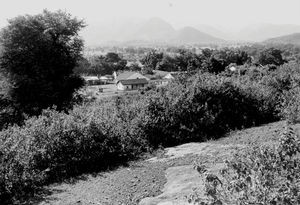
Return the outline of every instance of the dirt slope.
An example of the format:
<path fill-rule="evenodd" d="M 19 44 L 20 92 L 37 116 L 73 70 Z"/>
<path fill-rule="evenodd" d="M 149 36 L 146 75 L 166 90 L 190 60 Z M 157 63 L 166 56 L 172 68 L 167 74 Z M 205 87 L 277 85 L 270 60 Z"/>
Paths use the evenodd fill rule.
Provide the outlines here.
<path fill-rule="evenodd" d="M 80 179 L 69 182 L 48 186 L 43 194 L 26 204 L 37 204 L 44 205 L 49 204 L 60 205 L 69 205 L 78 204 L 82 205 L 99 204 L 109 204 L 116 205 L 120 204 L 161 205 L 186 204 L 187 200 L 186 198 L 194 189 L 202 186 L 200 177 L 197 172 L 193 167 L 194 161 L 199 161 L 206 164 L 208 168 L 213 172 L 217 172 L 223 165 L 223 161 L 231 156 L 231 153 L 235 151 L 236 147 L 246 147 L 248 143 L 258 142 L 259 143 L 271 143 L 279 137 L 285 122 L 276 122 L 264 126 L 247 129 L 230 133 L 228 136 L 216 141 L 212 141 L 204 143 L 190 143 L 166 149 L 164 158 L 154 157 L 149 159 L 131 163 L 128 167 L 120 167 L 116 170 L 97 174 L 98 175 L 83 175 Z"/>

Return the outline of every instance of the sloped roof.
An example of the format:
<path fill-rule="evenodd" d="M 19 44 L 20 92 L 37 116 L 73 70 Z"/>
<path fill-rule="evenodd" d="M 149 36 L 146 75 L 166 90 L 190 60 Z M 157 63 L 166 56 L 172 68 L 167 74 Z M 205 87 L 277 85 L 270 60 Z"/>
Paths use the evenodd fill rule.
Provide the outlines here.
<path fill-rule="evenodd" d="M 132 79 L 124 80 L 120 80 L 116 83 L 122 83 L 124 85 L 131 85 L 144 84 L 148 84 L 148 81 L 144 78 L 140 78 L 142 79 Z"/>
<path fill-rule="evenodd" d="M 84 76 L 84 78 L 83 76 L 84 80 L 88 81 L 91 80 L 98 80 L 100 79 L 96 76 Z"/>
<path fill-rule="evenodd" d="M 123 80 L 127 79 L 131 76 L 137 72 L 133 72 L 127 71 L 122 73 L 121 73 L 117 76 L 117 80 Z"/>
<path fill-rule="evenodd" d="M 153 70 L 154 75 L 163 77 L 170 73 L 170 72 L 158 70 Z"/>

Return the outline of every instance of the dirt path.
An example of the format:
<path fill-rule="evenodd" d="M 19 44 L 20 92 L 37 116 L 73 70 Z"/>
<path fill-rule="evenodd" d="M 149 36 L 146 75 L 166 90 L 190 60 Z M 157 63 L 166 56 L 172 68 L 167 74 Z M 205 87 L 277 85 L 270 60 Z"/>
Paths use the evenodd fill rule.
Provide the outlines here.
<path fill-rule="evenodd" d="M 230 157 L 237 147 L 245 147 L 245 144 L 252 142 L 267 143 L 275 140 L 283 126 L 283 122 L 279 122 L 260 127 L 247 129 L 233 133 L 230 136 L 220 140 L 207 143 L 190 143 L 167 149 L 164 158 L 159 158 L 155 157 L 150 159 L 132 163 L 129 167 L 122 167 L 112 171 L 98 174 L 95 176 L 87 175 L 78 180 L 73 183 L 65 183 L 53 185 L 47 187 L 47 192 L 37 200 L 26 203 L 33 204 L 46 205 L 50 204 L 59 205 L 74 205 L 72 204 L 85 205 L 97 204 L 100 205 L 133 205 L 137 204 L 144 205 L 173 205 L 178 204 L 182 205 L 187 204 L 187 196 L 192 193 L 194 188 L 201 188 L 203 184 L 199 174 L 193 167 L 195 161 L 205 163 L 210 172 L 217 172 L 223 165 L 224 160 Z"/>
<path fill-rule="evenodd" d="M 148 197 L 141 200 L 140 205 L 183 205 L 188 204 L 187 197 L 192 193 L 195 188 L 201 189 L 204 185 L 198 172 L 194 168 L 193 163 L 185 165 L 179 165 L 176 163 L 171 167 L 165 170 L 167 181 L 160 195 L 153 197 Z M 223 161 L 231 156 L 231 154 L 235 149 L 236 146 L 230 145 L 226 145 L 207 143 L 190 143 L 172 148 L 167 149 L 166 158 L 160 159 L 155 158 L 148 160 L 152 162 L 157 162 L 181 159 L 188 157 L 206 164 L 207 168 L 209 172 L 214 173 L 218 172 L 223 166 Z"/>
<path fill-rule="evenodd" d="M 95 176 L 90 175 L 84 176 L 80 179 L 72 183 L 55 184 L 47 187 L 47 193 L 37 200 L 26 203 L 33 204 L 46 205 L 50 204 L 57 205 L 71 205 L 75 204 L 82 205 L 90 205 L 95 204 L 99 205 L 118 204 L 123 205 L 139 204 L 143 205 L 162 204 L 182 204 L 186 201 L 185 197 L 191 192 L 193 188 L 199 186 L 200 179 L 197 171 L 193 169 L 193 162 L 196 160 L 214 161 L 221 162 L 224 154 L 227 150 L 231 150 L 230 146 L 206 143 L 190 143 L 175 147 L 166 149 L 166 153 L 164 158 L 153 158 L 146 160 L 133 163 L 127 167 L 121 167 L 116 170 L 99 174 Z M 216 160 L 216 155 L 219 158 Z"/>

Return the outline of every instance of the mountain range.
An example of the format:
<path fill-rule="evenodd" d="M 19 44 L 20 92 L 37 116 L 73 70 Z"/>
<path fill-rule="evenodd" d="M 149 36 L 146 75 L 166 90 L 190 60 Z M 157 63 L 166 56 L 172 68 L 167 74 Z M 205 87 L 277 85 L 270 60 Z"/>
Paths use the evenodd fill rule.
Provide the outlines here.
<path fill-rule="evenodd" d="M 218 28 L 208 25 L 199 25 L 194 27 L 188 26 L 179 29 L 175 29 L 171 24 L 159 18 L 152 18 L 148 20 L 131 20 L 117 21 L 109 23 L 105 26 L 101 25 L 95 25 L 88 26 L 82 34 L 88 45 L 94 45 L 106 43 L 125 44 L 153 44 L 157 43 L 164 44 L 217 44 L 229 42 L 261 42 L 268 39 L 290 34 L 300 32 L 300 25 L 296 25 L 284 24 L 280 25 L 270 24 L 260 24 L 248 26 L 235 32 L 229 32 L 222 28 Z"/>

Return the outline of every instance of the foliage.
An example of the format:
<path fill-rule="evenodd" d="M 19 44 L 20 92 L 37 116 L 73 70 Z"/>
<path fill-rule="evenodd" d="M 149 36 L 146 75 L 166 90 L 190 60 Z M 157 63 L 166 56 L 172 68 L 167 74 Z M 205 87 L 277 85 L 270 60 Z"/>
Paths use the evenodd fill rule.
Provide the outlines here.
<path fill-rule="evenodd" d="M 0 40 L 3 47 L 0 64 L 3 71 L 13 85 L 10 92 L 10 96 L 15 106 L 20 110 L 30 115 L 38 115 L 42 110 L 55 104 L 58 109 L 70 108 L 69 103 L 72 99 L 74 92 L 83 85 L 83 80 L 79 77 L 73 74 L 73 70 L 77 63 L 77 60 L 81 57 L 81 53 L 83 46 L 83 42 L 78 36 L 79 30 L 84 27 L 83 21 L 71 17 L 71 15 L 61 11 L 55 12 L 51 12 L 44 10 L 42 14 L 21 16 L 9 20 L 9 25 L 2 30 Z"/>
<path fill-rule="evenodd" d="M 130 65 L 129 66 L 129 70 L 132 71 L 138 72 L 142 70 L 140 69 L 142 69 L 138 63 L 135 62 Z"/>
<path fill-rule="evenodd" d="M 127 68 L 126 67 L 127 61 L 125 60 L 116 53 L 110 52 L 105 55 L 95 56 L 92 57 L 88 60 L 84 58 L 80 61 L 79 65 L 76 67 L 75 72 L 82 75 L 105 75 L 109 74 L 110 75 L 115 71 L 123 70 Z"/>
<path fill-rule="evenodd" d="M 262 83 L 269 87 L 270 91 L 271 90 L 274 101 L 277 101 L 277 107 L 281 112 L 282 116 L 286 119 L 290 119 L 291 121 L 296 122 L 299 115 L 298 109 L 300 81 L 300 71 L 298 63 L 289 63 L 281 66 L 277 69 L 271 72 L 266 73 L 262 80 Z"/>
<path fill-rule="evenodd" d="M 17 197 L 32 191 L 37 187 L 47 182 L 75 175 L 87 171 L 93 171 L 118 162 L 125 161 L 134 157 L 142 151 L 147 150 L 148 146 L 143 137 L 143 133 L 140 123 L 143 121 L 138 114 L 141 104 L 131 104 L 127 105 L 126 99 L 117 99 L 111 102 L 106 102 L 100 106 L 96 104 L 90 107 L 82 106 L 76 108 L 68 114 L 62 113 L 52 110 L 46 110 L 37 118 L 32 118 L 26 121 L 24 126 L 20 127 L 15 126 L 1 132 L 0 136 L 0 197 Z"/>
<path fill-rule="evenodd" d="M 163 57 L 163 53 L 160 53 L 154 50 L 152 50 L 144 56 L 141 60 L 141 62 L 144 66 L 145 71 L 143 72 L 146 74 L 151 74 L 153 70 L 155 70 L 157 65 L 161 60 Z"/>
<path fill-rule="evenodd" d="M 244 51 L 225 48 L 226 49 L 217 50 L 213 51 L 209 57 L 206 63 L 206 69 L 210 72 L 215 73 L 219 73 L 225 70 L 225 68 L 231 64 L 242 65 L 246 63 L 250 63 L 251 59 L 249 55 Z"/>
<path fill-rule="evenodd" d="M 13 124 L 21 124 L 25 117 L 14 105 L 10 97 L 9 98 L 9 93 L 12 85 L 8 82 L 7 78 L 3 77 L 5 76 L 0 75 L 0 130 L 1 130 Z"/>
<path fill-rule="evenodd" d="M 204 49 L 201 54 L 196 54 L 192 52 L 183 49 L 179 50 L 177 55 L 173 56 L 168 55 L 164 55 L 161 61 L 157 65 L 157 69 L 165 71 L 200 71 L 198 70 L 208 71 L 212 73 L 219 73 L 225 70 L 227 66 L 233 63 L 237 65 L 243 65 L 246 63 L 250 63 L 251 59 L 248 54 L 244 51 L 232 49 L 225 48 L 220 50 L 216 50 Z"/>
<path fill-rule="evenodd" d="M 157 88 L 150 85 L 135 95 L 127 95 L 110 98 L 96 102 L 83 101 L 81 105 L 77 105 L 67 113 L 59 112 L 54 109 L 45 110 L 40 116 L 27 119 L 22 126 L 11 126 L 0 132 L 0 197 L 6 198 L 17 197 L 27 193 L 44 184 L 75 175 L 100 169 L 118 162 L 133 159 L 143 152 L 151 150 L 160 146 L 168 146 L 191 141 L 201 141 L 218 138 L 232 130 L 261 124 L 278 120 L 283 116 L 294 121 L 298 121 L 299 111 L 299 98 L 294 94 L 299 92 L 299 69 L 297 64 L 290 63 L 277 67 L 268 66 L 260 67 L 239 65 L 239 73 L 227 73 L 213 74 L 222 71 L 226 65 L 232 63 L 247 64 L 249 59 L 247 55 L 241 51 L 237 50 L 231 52 L 226 50 L 216 51 L 205 49 L 201 55 L 181 50 L 176 56 L 162 55 L 155 53 L 148 60 L 156 67 L 165 66 L 166 70 L 169 65 L 174 69 L 194 72 L 184 72 L 166 86 Z M 116 54 L 111 53 L 95 59 L 108 64 L 115 69 L 123 69 L 124 63 L 123 59 Z M 221 66 L 217 66 L 210 70 L 212 56 Z M 10 101 L 4 101 L 5 108 L 9 108 Z M 86 60 L 82 58 L 82 65 L 89 64 Z M 5 100 L 9 99 L 3 95 Z"/>
<path fill-rule="evenodd" d="M 194 204 L 201 204 L 205 205 L 214 204 L 285 204 L 300 204 L 300 160 L 299 156 L 300 150 L 300 139 L 289 126 L 280 138 L 279 144 L 274 147 L 259 146 L 257 145 L 236 153 L 231 161 L 226 161 L 226 167 L 220 171 L 220 175 L 211 174 L 204 171 L 200 173 L 205 177 L 205 189 L 206 199 L 201 199 L 195 195 L 190 198 L 190 202 Z"/>
<path fill-rule="evenodd" d="M 273 48 L 269 48 L 260 52 L 260 53 L 258 57 L 258 64 L 263 65 L 270 65 L 272 64 L 277 66 L 281 65 L 285 63 L 285 61 L 282 56 L 282 51 L 278 49 Z"/>
<path fill-rule="evenodd" d="M 147 115 L 149 115 L 146 130 L 150 141 L 154 144 L 161 144 L 168 146 L 193 140 L 202 141 L 208 138 L 214 138 L 223 134 L 232 129 L 247 127 L 276 120 L 278 118 L 273 101 L 267 88 L 257 84 L 248 83 L 240 84 L 228 78 L 206 73 L 200 73 L 194 77 L 190 78 L 186 84 L 179 81 L 172 83 L 169 87 L 160 89 L 160 91 L 155 91 L 147 100 Z"/>
<path fill-rule="evenodd" d="M 10 197 L 24 194 L 46 183 L 81 173 L 99 169 L 120 161 L 126 161 L 138 156 L 140 153 L 161 146 L 168 146 L 190 141 L 203 141 L 209 138 L 218 138 L 232 129 L 240 128 L 268 122 L 278 119 L 273 105 L 267 92 L 261 86 L 254 84 L 240 84 L 229 78 L 206 73 L 200 73 L 194 77 L 183 76 L 165 88 L 151 89 L 142 95 L 125 95 L 75 107 L 66 114 L 51 110 L 46 110 L 38 117 L 28 118 L 23 126 L 14 126 L 0 132 L 0 168 L 1 166 L 0 177 L 1 197 L 6 195 Z"/>

